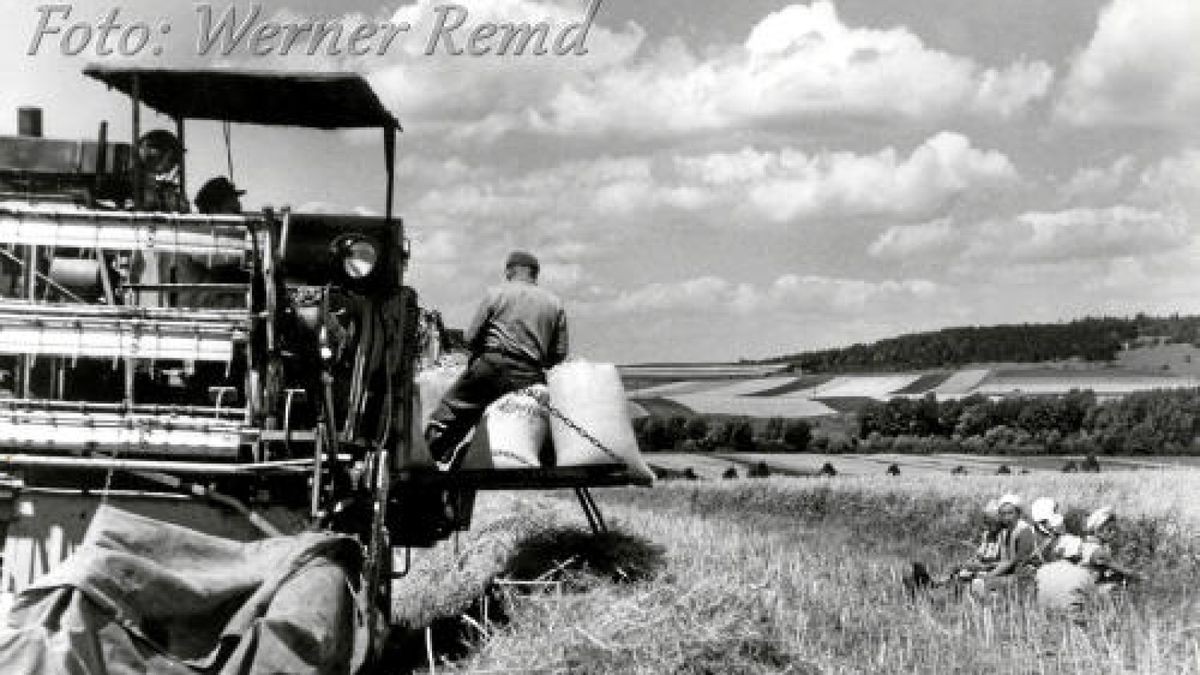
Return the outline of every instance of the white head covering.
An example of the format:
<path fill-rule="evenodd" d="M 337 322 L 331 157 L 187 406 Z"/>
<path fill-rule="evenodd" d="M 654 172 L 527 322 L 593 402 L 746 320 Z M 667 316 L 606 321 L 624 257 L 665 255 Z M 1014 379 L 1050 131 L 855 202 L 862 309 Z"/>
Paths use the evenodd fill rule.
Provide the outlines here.
<path fill-rule="evenodd" d="M 1011 493 L 1007 493 L 999 498 L 997 507 L 1000 509 L 1007 505 L 1020 509 L 1021 505 L 1021 501 L 1018 495 Z"/>
<path fill-rule="evenodd" d="M 998 518 L 999 512 L 999 501 L 996 499 L 991 499 L 983 506 L 983 515 L 987 518 L 995 519 Z"/>
<path fill-rule="evenodd" d="M 1054 499 L 1046 497 L 1042 497 L 1032 501 L 1030 509 L 1030 519 L 1036 523 L 1043 523 L 1057 512 L 1057 504 Z"/>
<path fill-rule="evenodd" d="M 1115 517 L 1115 513 L 1111 507 L 1103 507 L 1092 512 L 1088 517 L 1085 526 L 1088 533 L 1093 533 L 1105 524 L 1110 520 Z"/>

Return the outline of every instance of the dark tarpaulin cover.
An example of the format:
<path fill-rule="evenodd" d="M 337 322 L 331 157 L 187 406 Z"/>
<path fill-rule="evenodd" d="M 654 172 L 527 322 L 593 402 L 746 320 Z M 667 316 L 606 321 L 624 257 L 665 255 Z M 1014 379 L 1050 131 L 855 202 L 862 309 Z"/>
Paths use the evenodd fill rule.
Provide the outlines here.
<path fill-rule="evenodd" d="M 17 596 L 4 626 L 0 626 L 0 669 L 5 673 L 54 673 L 124 675 L 151 673 L 176 674 L 353 673 L 364 663 L 369 641 L 363 596 L 356 588 L 362 548 L 351 538 L 320 533 L 306 533 L 245 543 L 218 538 L 102 505 L 96 513 L 83 542 L 74 555 Z"/>

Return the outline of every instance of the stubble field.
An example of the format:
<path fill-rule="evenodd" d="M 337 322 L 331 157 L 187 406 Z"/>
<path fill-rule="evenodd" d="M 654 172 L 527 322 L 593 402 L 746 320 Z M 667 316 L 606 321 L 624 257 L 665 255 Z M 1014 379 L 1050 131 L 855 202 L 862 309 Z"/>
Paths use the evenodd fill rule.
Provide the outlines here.
<path fill-rule="evenodd" d="M 799 478 L 663 484 L 655 488 L 596 491 L 613 532 L 600 541 L 582 533 L 583 519 L 570 492 L 485 495 L 472 533 L 415 557 L 412 575 L 397 587 L 397 610 L 416 628 L 442 616 L 430 646 L 439 672 L 744 673 L 1200 673 L 1200 472 L 1177 469 L 1082 475 L 970 476 L 932 480 L 929 475 Z M 1057 498 L 1075 512 L 1110 504 L 1122 515 L 1123 556 L 1151 576 L 1121 606 L 1092 606 L 1083 626 L 1028 604 L 977 605 L 944 597 L 912 602 L 904 592 L 898 575 L 911 560 L 925 560 L 937 571 L 968 555 L 982 500 L 1006 491 Z M 418 638 L 398 658 L 415 667 L 428 659 Z M 533 587 L 491 585 L 496 578 L 552 581 Z M 476 599 L 491 587 L 487 616 Z"/>

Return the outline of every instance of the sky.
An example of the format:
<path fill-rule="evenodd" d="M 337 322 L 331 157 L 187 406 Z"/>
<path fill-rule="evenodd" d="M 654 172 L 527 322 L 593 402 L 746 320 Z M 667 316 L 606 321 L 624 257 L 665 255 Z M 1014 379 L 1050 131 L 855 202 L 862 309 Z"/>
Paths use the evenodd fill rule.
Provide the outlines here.
<path fill-rule="evenodd" d="M 542 283 L 566 301 L 575 355 L 614 362 L 715 361 L 766 357 L 950 326 L 1071 320 L 1086 315 L 1200 313 L 1200 3 L 1195 0 L 843 0 L 839 2 L 601 0 L 580 54 L 427 54 L 428 38 L 450 3 L 428 0 L 411 3 L 263 1 L 259 18 L 281 23 L 329 19 L 347 27 L 382 21 L 412 24 L 382 55 L 251 54 L 248 48 L 197 53 L 202 12 L 249 14 L 249 3 L 75 2 L 30 56 L 41 15 L 35 2 L 0 0 L 0 134 L 16 132 L 16 106 L 41 105 L 47 137 L 93 137 L 102 118 L 117 139 L 129 136 L 127 100 L 79 74 L 87 63 L 124 61 L 160 67 L 350 70 L 364 73 L 405 127 L 397 149 L 397 206 L 413 248 L 409 278 L 426 306 L 441 310 L 451 325 L 464 325 L 486 287 L 501 280 L 503 259 L 511 248 L 529 249 L 543 260 Z M 378 134 L 236 127 L 232 131 L 234 177 L 250 205 L 381 213 L 384 199 L 383 154 Z M 555 32 L 585 18 L 584 0 L 481 0 L 463 3 L 466 28 L 497 22 L 548 22 Z M 154 30 L 148 46 L 135 55 L 100 55 L 81 29 L 72 33 L 79 55 L 62 54 L 61 38 L 75 21 L 93 25 L 115 7 L 124 27 L 142 20 Z M 188 125 L 189 180 L 227 172 L 223 140 L 215 123 Z M 143 127 L 170 126 L 151 115 Z"/>

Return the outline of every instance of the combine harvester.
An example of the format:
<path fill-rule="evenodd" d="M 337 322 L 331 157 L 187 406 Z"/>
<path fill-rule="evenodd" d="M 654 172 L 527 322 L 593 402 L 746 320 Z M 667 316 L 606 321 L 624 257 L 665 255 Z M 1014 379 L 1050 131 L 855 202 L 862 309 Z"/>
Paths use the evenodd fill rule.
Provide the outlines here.
<path fill-rule="evenodd" d="M 571 401 L 560 401 L 550 425 L 555 441 L 609 445 L 599 462 L 575 452 L 575 465 L 495 468 L 485 434 L 471 444 L 464 470 L 440 472 L 423 449 L 418 419 L 435 401 L 421 401 L 416 365 L 422 312 L 404 278 L 409 252 L 402 222 L 393 213 L 395 147 L 400 125 L 361 76 L 89 67 L 84 74 L 132 99 L 132 143 L 110 142 L 103 122 L 95 140 L 42 139 L 39 110 L 21 110 L 21 136 L 0 137 L 0 375 L 7 390 L 0 400 L 0 533 L 3 561 L 0 653 L 6 672 L 48 671 L 114 672 L 104 661 L 119 659 L 132 671 L 181 672 L 180 664 L 213 672 L 350 672 L 377 659 L 390 621 L 392 579 L 404 574 L 411 547 L 428 547 L 469 526 L 475 490 L 574 488 L 594 529 L 604 525 L 587 488 L 647 483 L 648 472 L 634 448 L 570 422 Z M 185 129 L 188 120 L 321 129 L 379 128 L 384 151 L 386 214 L 382 217 L 294 213 L 286 209 L 228 215 L 196 215 L 187 209 Z M 175 129 L 142 132 L 143 106 L 171 118 Z"/>

